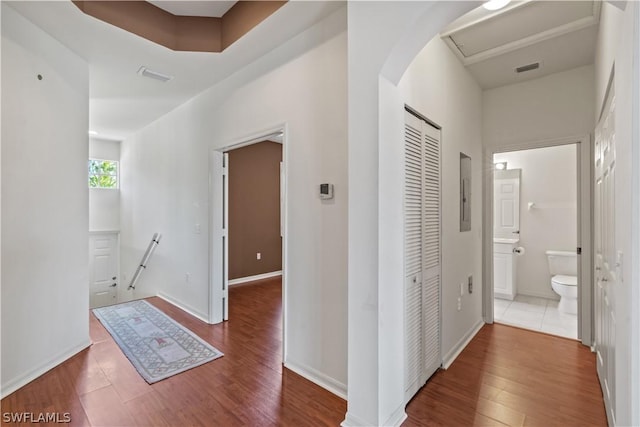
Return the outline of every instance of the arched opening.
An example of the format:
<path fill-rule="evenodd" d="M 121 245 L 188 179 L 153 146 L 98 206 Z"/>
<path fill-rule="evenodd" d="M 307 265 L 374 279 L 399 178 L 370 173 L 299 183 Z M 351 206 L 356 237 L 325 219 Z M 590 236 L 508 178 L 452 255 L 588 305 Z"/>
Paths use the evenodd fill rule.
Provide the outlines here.
<path fill-rule="evenodd" d="M 403 284 L 403 215 L 402 211 L 404 100 L 398 85 L 403 74 L 421 49 L 449 23 L 480 4 L 480 2 L 359 3 L 349 3 L 349 186 L 349 314 L 348 411 L 344 425 L 398 425 L 405 419 L 404 374 L 403 287 L 396 284 Z M 370 46 L 379 47 L 373 51 Z"/>
<path fill-rule="evenodd" d="M 453 4 L 443 2 L 434 4 L 362 5 L 349 5 L 349 173 L 350 193 L 349 216 L 349 409 L 345 425 L 372 423 L 383 425 L 399 425 L 404 417 L 403 376 L 405 366 L 403 342 L 403 230 L 403 114 L 407 98 L 401 89 L 403 76 L 420 50 L 449 23 L 481 3 L 475 2 Z M 466 334 L 460 330 L 468 328 L 467 324 L 459 329 L 454 341 L 450 336 L 444 346 L 444 353 L 457 347 L 463 348 L 473 332 Z M 474 250 L 478 255 L 482 253 L 483 232 L 482 213 L 478 212 L 480 221 L 476 217 L 474 244 L 481 243 Z M 482 300 L 473 295 L 474 318 L 482 320 Z M 481 143 L 480 151 L 470 155 L 480 170 L 485 166 Z M 459 317 L 452 317 L 448 323 L 451 328 L 458 328 Z M 456 275 L 448 285 L 455 289 L 461 281 Z M 456 236 L 448 249 L 460 244 Z M 474 206 L 480 211 L 482 200 Z M 482 265 L 473 265 L 479 269 L 482 276 Z M 464 145 L 459 145 L 462 154 Z M 448 308 L 455 311 L 455 305 Z"/>

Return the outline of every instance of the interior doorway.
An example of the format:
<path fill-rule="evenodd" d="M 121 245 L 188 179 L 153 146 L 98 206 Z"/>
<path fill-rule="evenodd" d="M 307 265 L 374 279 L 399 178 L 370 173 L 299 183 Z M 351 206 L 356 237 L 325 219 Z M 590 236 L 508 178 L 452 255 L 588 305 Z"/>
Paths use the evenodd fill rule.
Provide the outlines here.
<path fill-rule="evenodd" d="M 280 276 L 282 275 L 282 240 L 281 205 L 281 188 L 280 181 L 282 162 L 282 149 L 281 136 L 276 134 L 256 143 L 227 151 L 228 165 L 228 222 L 229 226 L 228 239 L 229 248 L 228 257 L 229 286 L 233 286 Z"/>
<path fill-rule="evenodd" d="M 486 287 L 485 313 L 488 320 L 574 339 L 578 339 L 589 346 L 591 342 L 591 297 L 592 291 L 590 270 L 592 249 L 591 244 L 590 176 L 589 136 L 581 139 L 566 139 L 533 143 L 506 149 L 496 149 L 486 154 L 488 178 L 485 184 L 486 199 L 485 225 L 489 231 L 485 248 L 492 277 L 486 281 L 494 285 Z"/>
<path fill-rule="evenodd" d="M 285 355 L 286 308 L 285 299 L 286 291 L 286 167 L 285 132 L 284 127 L 278 127 L 258 135 L 241 139 L 237 142 L 211 152 L 211 219 L 209 323 L 219 323 L 229 319 L 229 287 L 271 282 L 281 278 L 282 307 L 283 359 Z"/>
<path fill-rule="evenodd" d="M 570 338 L 577 339 L 578 274 L 577 235 L 577 153 L 576 144 L 570 144 L 494 154 L 494 252 L 494 321 L 502 323 Z"/>

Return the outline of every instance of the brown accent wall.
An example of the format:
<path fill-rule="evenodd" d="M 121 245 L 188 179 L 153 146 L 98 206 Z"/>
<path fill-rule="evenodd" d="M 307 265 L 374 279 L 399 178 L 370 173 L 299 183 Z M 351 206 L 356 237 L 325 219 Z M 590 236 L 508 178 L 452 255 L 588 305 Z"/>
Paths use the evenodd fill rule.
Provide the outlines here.
<path fill-rule="evenodd" d="M 286 3 L 286 1 L 238 1 L 222 18 L 204 17 L 176 16 L 148 2 L 138 0 L 134 1 L 72 0 L 75 5 L 86 14 L 176 51 L 221 52 L 248 32 Z"/>
<path fill-rule="evenodd" d="M 254 1 L 247 0 L 243 1 L 239 1 L 231 8 L 227 12 L 223 17 L 222 22 L 222 49 L 224 50 L 260 23 L 285 4 L 287 1 Z"/>
<path fill-rule="evenodd" d="M 282 145 L 271 141 L 266 141 L 233 150 L 229 153 L 229 278 L 234 279 L 282 270 L 282 240 L 280 236 L 280 163 L 282 159 Z M 259 251 L 263 259 L 257 260 L 256 255 Z"/>

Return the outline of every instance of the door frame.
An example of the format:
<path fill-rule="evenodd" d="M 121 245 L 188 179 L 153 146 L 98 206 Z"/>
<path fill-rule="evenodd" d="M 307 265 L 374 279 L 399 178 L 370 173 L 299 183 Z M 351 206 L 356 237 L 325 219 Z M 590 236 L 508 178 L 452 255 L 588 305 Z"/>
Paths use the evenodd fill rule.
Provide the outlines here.
<path fill-rule="evenodd" d="M 578 208 L 577 223 L 577 245 L 582 248 L 582 256 L 578 257 L 579 286 L 578 291 L 579 304 L 578 311 L 578 326 L 577 337 L 585 346 L 593 347 L 593 284 L 592 271 L 593 254 L 592 227 L 593 207 L 591 206 L 593 194 L 592 181 L 594 174 L 592 161 L 593 151 L 590 133 L 588 135 L 533 141 L 484 149 L 483 182 L 484 203 L 483 214 L 483 281 L 486 285 L 483 289 L 483 316 L 486 323 L 492 324 L 494 320 L 493 303 L 494 299 L 493 278 L 493 182 L 494 178 L 493 165 L 494 154 L 516 151 L 573 144 L 577 145 L 576 155 L 577 167 L 577 204 Z"/>
<path fill-rule="evenodd" d="M 228 259 L 224 259 L 224 255 L 214 249 L 214 244 L 221 237 L 214 226 L 214 221 L 223 214 L 224 206 L 214 206 L 214 201 L 216 197 L 216 189 L 214 185 L 217 156 L 229 151 L 264 141 L 266 137 L 282 132 L 282 154 L 281 181 L 280 185 L 281 191 L 281 214 L 282 252 L 281 256 L 282 262 L 282 320 L 283 324 L 282 333 L 283 350 L 282 354 L 283 364 L 287 356 L 287 343 L 286 338 L 288 329 L 287 318 L 287 297 L 288 253 L 287 246 L 288 224 L 287 219 L 288 205 L 287 186 L 288 168 L 288 126 L 285 122 L 258 132 L 235 138 L 219 147 L 209 150 L 209 279 L 208 308 L 208 323 L 213 324 L 223 322 L 221 311 L 216 310 L 218 291 L 214 289 L 216 271 L 214 257 L 222 256 L 224 271 L 228 271 Z"/>

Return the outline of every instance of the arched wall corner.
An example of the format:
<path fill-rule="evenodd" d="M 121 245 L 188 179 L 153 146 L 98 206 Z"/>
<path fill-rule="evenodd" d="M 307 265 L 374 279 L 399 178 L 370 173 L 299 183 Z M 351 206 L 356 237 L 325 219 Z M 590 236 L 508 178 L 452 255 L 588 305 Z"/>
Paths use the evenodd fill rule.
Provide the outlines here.
<path fill-rule="evenodd" d="M 349 190 L 348 217 L 348 411 L 342 427 L 372 425 L 399 426 L 406 418 L 404 388 L 404 330 L 403 259 L 404 253 L 402 203 L 404 171 L 404 97 L 398 85 L 407 69 L 429 41 L 453 21 L 481 3 L 477 1 L 389 2 L 348 2 L 348 152 Z"/>
<path fill-rule="evenodd" d="M 406 70 L 414 59 L 430 40 L 437 36 L 442 29 L 459 17 L 482 4 L 482 1 L 445 1 L 443 2 L 426 2 L 422 12 L 412 25 L 407 27 L 406 31 L 392 49 L 381 70 L 381 75 L 395 85 L 399 83 Z"/>

